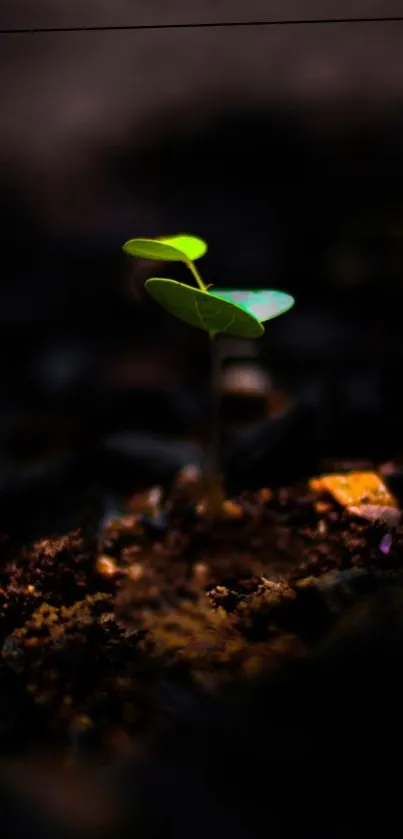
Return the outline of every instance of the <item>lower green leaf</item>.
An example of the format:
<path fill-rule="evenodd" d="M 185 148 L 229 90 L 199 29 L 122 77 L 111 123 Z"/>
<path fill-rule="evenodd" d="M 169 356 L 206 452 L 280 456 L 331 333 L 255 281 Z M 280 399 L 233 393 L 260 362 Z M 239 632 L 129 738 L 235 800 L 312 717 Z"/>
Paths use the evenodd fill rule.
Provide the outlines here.
<path fill-rule="evenodd" d="M 158 278 L 151 278 L 144 283 L 148 293 L 166 310 L 188 324 L 211 333 L 225 333 L 236 337 L 259 338 L 264 332 L 264 327 L 256 317 L 241 306 L 217 295 L 170 279 Z"/>

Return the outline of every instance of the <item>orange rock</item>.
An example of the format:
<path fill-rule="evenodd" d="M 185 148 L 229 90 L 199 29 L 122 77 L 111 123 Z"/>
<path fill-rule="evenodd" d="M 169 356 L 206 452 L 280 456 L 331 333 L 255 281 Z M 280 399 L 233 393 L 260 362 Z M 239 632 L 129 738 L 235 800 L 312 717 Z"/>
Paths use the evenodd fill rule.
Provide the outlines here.
<path fill-rule="evenodd" d="M 329 494 L 342 506 L 346 508 L 366 504 L 389 507 L 398 507 L 397 503 L 377 473 L 371 472 L 360 472 L 356 471 L 343 474 L 331 474 L 321 476 L 310 481 L 310 486 L 312 490 Z"/>

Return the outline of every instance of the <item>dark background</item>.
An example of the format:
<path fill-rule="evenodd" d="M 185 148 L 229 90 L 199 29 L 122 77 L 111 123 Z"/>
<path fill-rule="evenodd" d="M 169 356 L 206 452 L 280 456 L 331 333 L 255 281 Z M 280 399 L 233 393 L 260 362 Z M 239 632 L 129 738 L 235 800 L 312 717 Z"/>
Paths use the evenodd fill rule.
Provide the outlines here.
<path fill-rule="evenodd" d="M 206 281 L 236 287 L 275 287 L 295 294 L 295 310 L 269 324 L 259 347 L 259 363 L 271 376 L 270 398 L 251 408 L 242 439 L 227 452 L 226 466 L 235 486 L 286 481 L 303 473 L 313 473 L 323 458 L 398 459 L 402 456 L 403 150 L 403 23 L 364 23 L 327 25 L 131 31 L 0 34 L 0 195 L 2 264 L 0 290 L 0 532 L 11 527 L 21 540 L 71 526 L 96 499 L 101 515 L 113 512 L 120 492 L 170 475 L 177 466 L 201 456 L 197 445 L 208 435 L 209 356 L 206 336 L 171 319 L 144 297 L 143 282 L 156 268 L 124 258 L 120 247 L 127 237 L 187 231 L 205 237 L 211 247 L 202 267 Z M 396 743 L 400 672 L 390 657 L 400 660 L 398 621 L 373 620 L 365 611 L 364 620 L 371 628 L 367 659 L 360 649 L 368 631 L 356 626 L 358 648 L 341 638 L 341 650 L 310 682 L 295 680 L 273 699 L 271 684 L 245 706 L 210 726 L 214 744 L 193 726 L 179 733 L 160 776 L 150 778 L 150 813 L 178 814 L 177 836 L 188 812 L 206 817 L 191 823 L 200 834 L 230 826 L 234 835 L 250 835 L 250 819 L 236 819 L 247 803 L 255 802 L 254 823 L 273 826 L 273 809 L 266 805 L 271 790 L 277 813 L 296 819 L 295 834 L 346 834 L 345 811 L 352 796 L 363 824 L 357 835 L 368 835 L 381 796 L 386 803 L 380 833 L 399 796 L 390 793 L 390 743 Z M 401 0 L 191 0 L 113 0 L 1 0 L 0 29 L 243 20 L 385 16 L 401 14 Z M 47 834 L 18 800 L 4 796 L 19 831 Z M 255 798 L 246 780 L 256 781 L 256 749 L 273 772 L 273 786 L 264 773 Z M 230 770 L 231 804 L 215 812 L 225 767 Z M 217 797 L 211 801 L 189 769 L 201 765 Z M 385 705 L 368 706 L 380 683 Z M 160 267 L 160 272 L 183 279 L 180 267 Z M 289 754 L 302 760 L 295 778 Z M 303 730 L 289 725 L 297 709 Z M 306 772 L 306 742 L 314 772 Z M 290 784 L 300 790 L 298 802 L 288 793 Z M 390 612 L 402 613 L 400 595 Z M 380 643 L 383 622 L 391 633 Z"/>
<path fill-rule="evenodd" d="M 273 393 L 290 394 L 305 415 L 273 443 L 271 424 L 264 425 L 264 449 L 269 478 L 272 447 L 288 461 L 307 449 L 320 457 L 397 458 L 402 453 L 403 149 L 403 22 L 265 27 L 1 34 L 0 61 L 3 95 L 0 119 L 0 168 L 2 264 L 0 299 L 1 382 L 0 453 L 2 491 L 49 476 L 62 483 L 65 468 L 81 463 L 80 479 L 94 483 L 108 472 L 117 434 L 126 434 L 118 453 L 129 460 L 133 483 L 138 476 L 139 450 L 154 463 L 161 456 L 144 434 L 199 443 L 207 417 L 209 355 L 205 336 L 172 319 L 144 297 L 143 281 L 152 272 L 183 278 L 179 268 L 136 264 L 120 252 L 125 238 L 187 231 L 204 237 L 211 247 L 202 267 L 206 281 L 236 287 L 275 287 L 294 293 L 298 304 L 292 312 L 269 324 L 259 347 L 260 362 L 270 373 Z M 400 14 L 399 2 L 194 2 L 190 8 L 183 2 L 32 2 L 2 3 L 2 28 L 143 24 L 243 20 L 384 16 Z M 164 453 L 170 465 L 187 459 L 187 450 Z"/>

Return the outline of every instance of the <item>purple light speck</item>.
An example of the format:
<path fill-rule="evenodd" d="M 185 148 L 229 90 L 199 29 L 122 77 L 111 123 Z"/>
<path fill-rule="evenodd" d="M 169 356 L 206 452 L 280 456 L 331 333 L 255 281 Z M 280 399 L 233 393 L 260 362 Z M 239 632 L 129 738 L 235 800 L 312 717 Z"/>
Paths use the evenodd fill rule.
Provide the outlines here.
<path fill-rule="evenodd" d="M 379 545 L 379 549 L 383 554 L 388 555 L 390 551 L 392 544 L 392 536 L 389 532 L 383 536 L 383 537 Z"/>

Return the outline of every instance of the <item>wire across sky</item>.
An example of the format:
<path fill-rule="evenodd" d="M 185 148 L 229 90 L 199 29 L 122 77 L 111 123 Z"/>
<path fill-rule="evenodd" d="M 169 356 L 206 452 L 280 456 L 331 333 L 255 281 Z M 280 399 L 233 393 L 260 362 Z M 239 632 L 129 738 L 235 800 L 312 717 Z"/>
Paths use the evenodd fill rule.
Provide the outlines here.
<path fill-rule="evenodd" d="M 238 21 L 171 23 L 143 24 L 101 25 L 75 26 L 58 27 L 4 28 L 0 29 L 0 35 L 31 35 L 38 34 L 72 32 L 95 32 L 173 30 L 213 28 L 272 27 L 326 25 L 345 24 L 345 25 L 362 24 L 391 23 L 403 23 L 403 16 L 387 16 L 383 17 L 359 17 L 343 18 L 267 20 Z"/>

